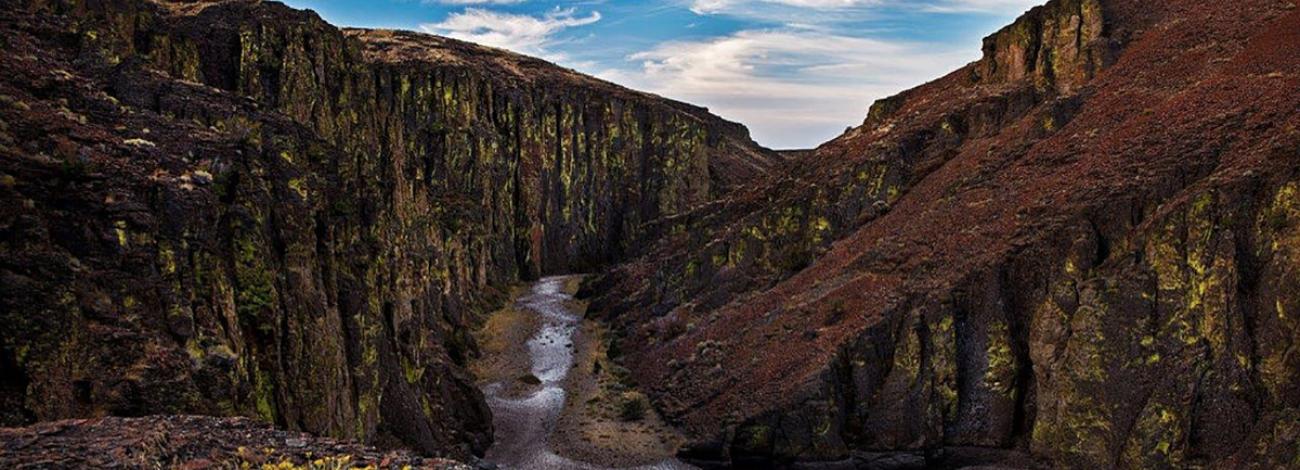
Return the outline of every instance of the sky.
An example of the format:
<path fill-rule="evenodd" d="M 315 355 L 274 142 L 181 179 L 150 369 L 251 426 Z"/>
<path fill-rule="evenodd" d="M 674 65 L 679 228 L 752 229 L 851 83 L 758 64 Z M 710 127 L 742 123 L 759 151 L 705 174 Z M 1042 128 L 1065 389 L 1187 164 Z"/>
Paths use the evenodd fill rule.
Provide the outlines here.
<path fill-rule="evenodd" d="M 861 123 L 873 101 L 930 81 L 979 58 L 981 40 L 1043 0 L 392 0 L 284 0 L 291 6 L 315 10 L 326 20 L 340 26 L 404 29 L 443 35 L 531 55 L 629 87 L 702 106 L 723 117 L 747 125 L 758 143 L 777 149 L 811 148 Z"/>

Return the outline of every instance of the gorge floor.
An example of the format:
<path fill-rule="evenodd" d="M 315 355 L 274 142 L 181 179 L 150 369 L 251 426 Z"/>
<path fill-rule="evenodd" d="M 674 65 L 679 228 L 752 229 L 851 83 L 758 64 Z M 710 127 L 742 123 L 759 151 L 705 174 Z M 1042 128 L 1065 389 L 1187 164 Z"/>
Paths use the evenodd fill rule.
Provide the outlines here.
<path fill-rule="evenodd" d="M 624 370 L 608 358 L 607 331 L 598 323 L 582 318 L 587 306 L 573 297 L 581 276 L 563 276 L 544 278 L 528 288 L 518 288 L 513 304 L 489 317 L 478 337 L 484 353 L 473 366 L 493 413 L 496 441 L 485 459 L 506 468 L 549 469 L 603 469 L 608 468 L 681 469 L 693 468 L 673 458 L 683 440 L 652 411 L 644 397 L 622 379 Z"/>

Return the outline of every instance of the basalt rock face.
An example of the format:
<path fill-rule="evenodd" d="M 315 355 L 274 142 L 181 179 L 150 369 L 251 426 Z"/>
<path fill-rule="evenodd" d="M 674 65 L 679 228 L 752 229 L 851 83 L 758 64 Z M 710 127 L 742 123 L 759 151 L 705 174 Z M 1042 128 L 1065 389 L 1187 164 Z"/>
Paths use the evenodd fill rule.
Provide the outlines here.
<path fill-rule="evenodd" d="M 662 411 L 696 441 L 689 458 L 735 463 L 801 460 L 838 461 L 844 466 L 1001 464 L 1083 468 L 1295 466 L 1300 460 L 1295 438 L 1300 429 L 1300 326 L 1294 313 L 1300 297 L 1296 263 L 1300 169 L 1300 17 L 1292 2 L 1242 1 L 1051 1 L 985 41 L 985 58 L 947 76 L 874 105 L 864 124 L 787 166 L 778 178 L 663 222 L 667 236 L 643 259 L 620 265 L 589 285 L 594 307 L 622 329 L 625 361 Z"/>
<path fill-rule="evenodd" d="M 109 417 L 40 423 L 26 428 L 0 428 L 0 461 L 10 468 L 369 468 L 425 470 L 471 470 L 470 466 L 443 459 L 424 458 L 407 451 L 384 451 L 344 441 L 275 429 L 265 423 L 246 418 L 224 418 L 193 416 L 153 416 L 140 418 Z"/>
<path fill-rule="evenodd" d="M 404 33 L 338 30 L 309 13 L 259 2 L 66 1 L 22 1 L 0 12 L 4 54 L 0 56 L 0 162 L 0 421 L 7 426 L 69 417 L 189 413 L 251 416 L 291 429 L 459 457 L 484 451 L 491 440 L 489 411 L 462 365 L 476 350 L 469 333 L 476 313 L 497 303 L 506 284 L 545 273 L 582 270 L 626 256 L 646 236 L 645 221 L 685 211 L 768 171 L 778 157 L 750 142 L 745 130 L 694 107 L 634 92 L 531 59 L 444 39 Z"/>

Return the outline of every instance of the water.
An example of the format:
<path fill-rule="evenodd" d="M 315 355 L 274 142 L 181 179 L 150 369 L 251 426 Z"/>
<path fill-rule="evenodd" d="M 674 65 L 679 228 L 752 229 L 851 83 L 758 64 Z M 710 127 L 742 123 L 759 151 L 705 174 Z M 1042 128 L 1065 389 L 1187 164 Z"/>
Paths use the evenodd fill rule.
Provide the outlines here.
<path fill-rule="evenodd" d="M 527 397 L 514 399 L 502 395 L 504 384 L 498 382 L 487 385 L 484 389 L 488 404 L 493 411 L 496 441 L 486 456 L 486 460 L 503 468 L 535 470 L 564 469 L 603 470 L 610 468 L 567 459 L 551 451 L 548 441 L 563 410 L 566 396 L 563 383 L 574 363 L 573 338 L 582 321 L 581 315 L 572 311 L 566 304 L 573 297 L 563 292 L 564 284 L 572 277 L 550 277 L 541 280 L 532 286 L 531 293 L 517 301 L 526 311 L 538 314 L 542 328 L 526 343 L 532 363 L 530 372 L 541 381 L 539 389 Z M 635 468 L 639 470 L 682 470 L 695 468 L 674 459 L 669 459 L 659 463 Z"/>

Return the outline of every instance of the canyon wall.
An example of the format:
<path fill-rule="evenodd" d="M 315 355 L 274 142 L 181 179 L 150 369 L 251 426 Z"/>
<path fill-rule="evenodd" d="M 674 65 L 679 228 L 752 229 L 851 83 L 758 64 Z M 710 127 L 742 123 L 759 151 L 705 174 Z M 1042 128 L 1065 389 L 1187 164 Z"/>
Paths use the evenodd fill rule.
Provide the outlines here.
<path fill-rule="evenodd" d="M 488 409 L 462 366 L 476 351 L 469 333 L 477 314 L 498 305 L 508 284 L 544 274 L 587 270 L 625 257 L 650 236 L 645 222 L 687 211 L 768 172 L 778 157 L 750 141 L 744 128 L 691 106 L 631 91 L 533 59 L 442 38 L 388 31 L 338 30 L 310 13 L 258 1 L 194 2 L 32 0 L 0 12 L 4 41 L 0 141 L 0 235 L 0 422 L 9 425 L 72 417 L 187 413 L 254 416 L 282 427 L 459 457 L 483 452 L 492 439 Z"/>
<path fill-rule="evenodd" d="M 620 327 L 626 364 L 663 412 L 695 440 L 687 455 L 702 463 L 837 461 L 849 468 L 907 464 L 952 467 L 985 464 L 1093 468 L 1286 466 L 1295 464 L 1300 331 L 1293 316 L 1300 284 L 1295 272 L 1297 186 L 1300 182 L 1300 55 L 1300 14 L 1290 2 L 1057 0 L 1035 9 L 984 41 L 984 58 L 943 78 L 874 104 L 863 124 L 789 165 L 765 183 L 663 221 L 665 237 L 641 259 L 619 266 L 588 285 L 594 309 Z"/>

